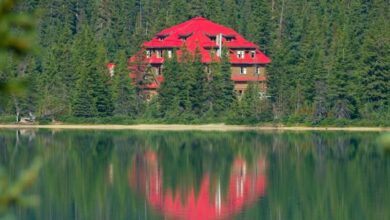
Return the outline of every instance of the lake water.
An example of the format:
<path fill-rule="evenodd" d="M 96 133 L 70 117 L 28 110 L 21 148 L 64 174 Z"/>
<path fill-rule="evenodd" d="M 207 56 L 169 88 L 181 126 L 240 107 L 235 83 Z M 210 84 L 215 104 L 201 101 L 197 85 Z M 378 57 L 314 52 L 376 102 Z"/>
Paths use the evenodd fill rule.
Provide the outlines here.
<path fill-rule="evenodd" d="M 109 131 L 0 130 L 0 165 L 12 181 L 37 158 L 43 162 L 38 178 L 25 195 L 37 195 L 40 201 L 39 205 L 31 207 L 13 207 L 8 211 L 17 219 L 56 219 L 197 219 L 390 219 L 390 156 L 375 144 L 380 133 L 316 132 L 184 132 Z"/>

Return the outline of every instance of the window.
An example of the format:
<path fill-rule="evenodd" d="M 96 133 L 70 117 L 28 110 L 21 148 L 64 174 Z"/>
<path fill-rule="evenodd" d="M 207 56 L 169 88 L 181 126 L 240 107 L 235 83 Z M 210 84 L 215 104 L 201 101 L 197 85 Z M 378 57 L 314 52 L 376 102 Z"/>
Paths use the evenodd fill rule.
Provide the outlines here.
<path fill-rule="evenodd" d="M 160 50 L 156 50 L 156 56 L 157 58 L 161 58 L 162 54 L 162 51 Z"/>
<path fill-rule="evenodd" d="M 256 67 L 256 74 L 259 75 L 260 75 L 260 70 L 261 72 L 260 67 Z"/>
<path fill-rule="evenodd" d="M 227 42 L 231 42 L 231 41 L 235 40 L 235 36 L 233 35 L 224 35 L 225 39 Z"/>
<path fill-rule="evenodd" d="M 227 37 L 225 38 L 227 42 L 230 42 L 234 40 L 236 38 L 232 37 Z"/>
<path fill-rule="evenodd" d="M 162 35 L 157 35 L 158 40 L 162 41 L 166 39 L 165 38 L 169 36 L 169 34 L 160 34 Z"/>
<path fill-rule="evenodd" d="M 245 54 L 245 51 L 237 51 L 237 58 L 243 59 Z"/>
<path fill-rule="evenodd" d="M 155 67 L 154 69 L 155 71 L 155 75 L 158 76 L 160 71 L 159 72 L 159 67 Z"/>
<path fill-rule="evenodd" d="M 250 52 L 251 54 L 251 58 L 255 58 L 256 56 L 256 51 L 252 51 Z"/>
<path fill-rule="evenodd" d="M 247 74 L 247 68 L 245 67 L 240 67 L 240 74 L 243 75 Z"/>
<path fill-rule="evenodd" d="M 150 58 L 151 54 L 151 51 L 150 50 L 146 50 L 146 57 L 149 58 Z"/>
<path fill-rule="evenodd" d="M 172 50 L 168 50 L 168 58 L 172 58 Z"/>
<path fill-rule="evenodd" d="M 185 34 L 181 34 L 179 35 L 179 39 L 183 40 L 181 41 L 185 41 L 192 35 L 192 31 L 191 33 Z"/>

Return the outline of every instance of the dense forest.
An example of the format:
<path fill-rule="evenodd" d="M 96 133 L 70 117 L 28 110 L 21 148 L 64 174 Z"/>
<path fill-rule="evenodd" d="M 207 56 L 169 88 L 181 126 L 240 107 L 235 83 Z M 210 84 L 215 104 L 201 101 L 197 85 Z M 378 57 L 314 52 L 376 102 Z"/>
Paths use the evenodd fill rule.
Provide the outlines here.
<path fill-rule="evenodd" d="M 390 120 L 390 1 L 386 0 L 222 0 L 30 0 L 21 2 L 13 9 L 15 13 L 30 14 L 35 22 L 34 49 L 24 57 L 14 53 L 1 54 L 0 82 L 11 82 L 16 79 L 22 79 L 27 86 L 27 91 L 18 95 L 2 93 L 0 99 L 0 114 L 3 119 L 19 114 L 23 116 L 33 115 L 42 121 L 56 120 L 74 122 L 89 121 L 127 123 L 139 121 L 176 122 L 217 122 L 248 123 L 269 122 L 317 124 L 347 124 L 352 122 L 375 125 L 388 125 Z M 160 30 L 187 20 L 196 16 L 201 16 L 234 29 L 248 39 L 259 45 L 261 50 L 273 60 L 267 69 L 269 98 L 261 100 L 254 84 L 240 100 L 233 95 L 230 81 L 224 78 L 229 70 L 227 61 L 215 66 L 215 75 L 222 83 L 214 84 L 202 78 L 204 71 L 196 58 L 184 64 L 171 61 L 167 66 L 166 77 L 176 77 L 173 70 L 188 72 L 192 82 L 182 85 L 162 85 L 160 95 L 149 101 L 144 100 L 140 81 L 133 84 L 128 76 L 128 57 L 138 52 L 143 41 L 149 40 Z M 106 65 L 109 61 L 117 64 L 114 77 L 110 77 Z M 11 30 L 16 36 L 26 34 L 17 28 Z M 185 93 L 176 92 L 179 87 L 185 87 Z"/>

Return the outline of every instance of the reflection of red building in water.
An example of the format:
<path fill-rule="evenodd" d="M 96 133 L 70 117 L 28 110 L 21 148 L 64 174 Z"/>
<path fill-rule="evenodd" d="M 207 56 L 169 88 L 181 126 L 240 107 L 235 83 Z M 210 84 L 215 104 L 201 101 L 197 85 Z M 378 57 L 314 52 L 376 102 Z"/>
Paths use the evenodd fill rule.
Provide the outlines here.
<path fill-rule="evenodd" d="M 218 180 L 214 180 L 209 174 L 205 174 L 202 179 L 199 192 L 195 192 L 194 186 L 191 186 L 188 193 L 184 194 L 179 190 L 167 189 L 163 190 L 162 170 L 159 166 L 156 153 L 152 151 L 148 151 L 134 159 L 132 168 L 129 174 L 129 181 L 130 185 L 133 190 L 141 191 L 145 195 L 148 202 L 152 207 L 167 217 L 174 218 L 195 220 L 216 219 L 226 218 L 241 211 L 247 205 L 251 204 L 259 198 L 264 195 L 266 186 L 265 165 L 265 159 L 261 158 L 252 166 L 249 168 L 245 160 L 236 157 L 232 166 L 228 187 L 226 195 L 222 195 L 221 184 Z"/>

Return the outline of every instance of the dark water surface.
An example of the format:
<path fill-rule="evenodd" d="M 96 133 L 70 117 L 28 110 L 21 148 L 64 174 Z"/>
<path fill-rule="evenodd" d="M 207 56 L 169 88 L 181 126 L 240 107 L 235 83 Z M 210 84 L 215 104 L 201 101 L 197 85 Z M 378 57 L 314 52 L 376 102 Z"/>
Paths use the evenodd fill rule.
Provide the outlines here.
<path fill-rule="evenodd" d="M 40 205 L 33 208 L 14 207 L 11 211 L 17 219 L 35 219 L 39 220 L 52 219 L 131 219 L 255 219 L 390 219 L 390 155 L 385 155 L 375 143 L 380 133 L 312 132 L 192 132 L 96 131 L 0 130 L 0 164 L 12 179 L 17 178 L 21 171 L 29 167 L 35 158 L 42 158 L 44 163 L 37 181 L 27 193 L 39 195 Z"/>

